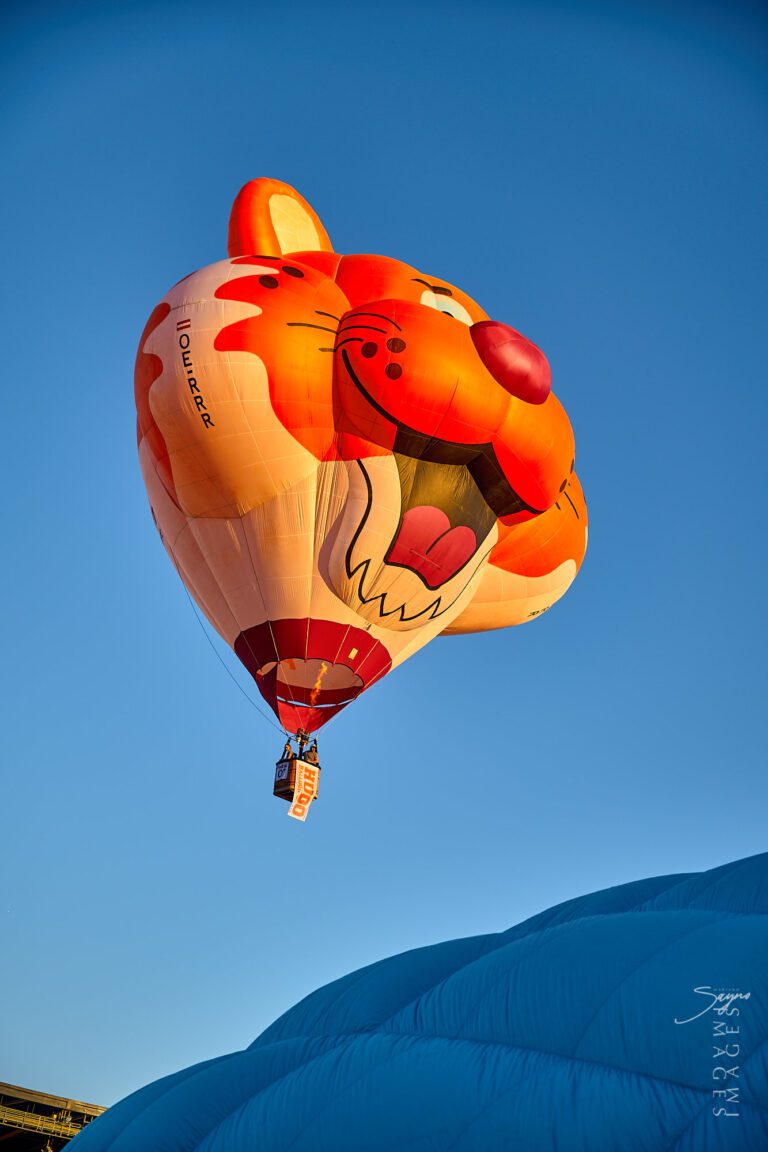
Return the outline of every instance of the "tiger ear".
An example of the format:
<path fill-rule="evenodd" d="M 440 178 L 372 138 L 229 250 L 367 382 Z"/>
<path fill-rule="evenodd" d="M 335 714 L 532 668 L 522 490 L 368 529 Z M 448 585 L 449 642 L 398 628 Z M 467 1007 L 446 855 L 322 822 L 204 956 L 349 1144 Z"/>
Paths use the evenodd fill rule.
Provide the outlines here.
<path fill-rule="evenodd" d="M 230 257 L 246 255 L 282 255 L 299 251 L 318 251 L 333 252 L 332 245 L 319 218 L 304 198 L 289 185 L 269 178 L 257 178 L 245 184 L 238 194 L 232 208 L 229 224 L 228 250 Z"/>

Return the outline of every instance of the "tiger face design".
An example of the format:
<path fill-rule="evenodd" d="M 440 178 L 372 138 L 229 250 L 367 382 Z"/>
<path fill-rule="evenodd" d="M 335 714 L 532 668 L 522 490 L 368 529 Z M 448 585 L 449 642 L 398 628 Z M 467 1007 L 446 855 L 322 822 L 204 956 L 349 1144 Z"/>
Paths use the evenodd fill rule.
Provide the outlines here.
<path fill-rule="evenodd" d="M 551 390 L 550 367 L 540 350 L 511 326 L 490 317 L 459 288 L 386 256 L 337 255 L 311 206 L 289 186 L 263 178 L 246 185 L 235 202 L 230 223 L 229 258 L 181 280 L 153 312 L 140 345 L 136 378 L 140 456 L 155 520 L 178 571 L 210 620 L 238 654 L 287 728 L 315 728 L 432 636 L 518 624 L 539 615 L 564 593 L 582 562 L 586 543 L 586 507 L 574 469 L 574 437 L 565 411 Z"/>

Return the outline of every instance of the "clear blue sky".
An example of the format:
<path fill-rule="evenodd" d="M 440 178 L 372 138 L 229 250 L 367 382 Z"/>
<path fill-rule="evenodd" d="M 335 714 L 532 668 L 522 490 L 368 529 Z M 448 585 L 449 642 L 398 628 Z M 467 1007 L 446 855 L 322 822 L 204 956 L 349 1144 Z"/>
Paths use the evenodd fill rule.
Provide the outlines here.
<path fill-rule="evenodd" d="M 452 4 L 280 5 L 216 0 L 215 4 L 3 6 L 3 404 L 3 755 L 0 954 L 0 1078 L 106 1104 L 150 1079 L 243 1044 L 313 987 L 384 955 L 450 937 L 500 929 L 561 899 L 644 875 L 706 868 L 766 848 L 765 709 L 766 204 L 768 200 L 766 26 L 757 9 L 737 5 Z M 577 584 L 544 619 L 506 633 L 435 641 L 336 721 L 323 741 L 323 796 L 303 827 L 269 794 L 278 738 L 238 692 L 211 651 L 152 526 L 136 460 L 132 376 L 136 341 L 151 307 L 180 276 L 225 255 L 228 211 L 239 186 L 259 174 L 294 183 L 322 215 L 338 251 L 389 253 L 456 284 L 544 347 L 572 422 L 591 518 L 591 544 Z"/>

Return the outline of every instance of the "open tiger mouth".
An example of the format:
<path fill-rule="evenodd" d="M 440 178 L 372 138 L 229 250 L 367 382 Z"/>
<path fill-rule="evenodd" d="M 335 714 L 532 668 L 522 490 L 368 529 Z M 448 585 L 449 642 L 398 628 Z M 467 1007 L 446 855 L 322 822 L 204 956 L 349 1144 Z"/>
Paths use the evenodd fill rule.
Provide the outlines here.
<path fill-rule="evenodd" d="M 490 443 L 469 445 L 446 441 L 420 433 L 396 420 L 374 400 L 355 373 L 346 351 L 342 348 L 341 355 L 352 382 L 371 405 L 396 427 L 394 454 L 400 479 L 401 513 L 396 533 L 385 556 L 385 562 L 414 571 L 430 590 L 437 589 L 453 577 L 471 560 L 487 537 L 496 519 L 524 511 L 537 515 L 542 511 L 529 506 L 510 484 Z"/>
<path fill-rule="evenodd" d="M 430 590 L 439 588 L 459 572 L 472 558 L 493 527 L 496 517 L 467 468 L 463 465 L 434 463 L 395 453 L 400 482 L 401 498 L 401 514 L 396 533 L 385 556 L 386 563 L 412 569 Z"/>

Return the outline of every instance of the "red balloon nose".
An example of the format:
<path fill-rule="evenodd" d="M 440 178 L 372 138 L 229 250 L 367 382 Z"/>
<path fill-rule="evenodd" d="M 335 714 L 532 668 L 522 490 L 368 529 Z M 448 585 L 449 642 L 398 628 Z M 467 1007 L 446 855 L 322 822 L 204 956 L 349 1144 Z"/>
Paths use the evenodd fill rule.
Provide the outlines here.
<path fill-rule="evenodd" d="M 538 348 L 521 334 L 509 326 L 495 321 L 481 321 L 471 326 L 470 331 L 475 346 L 484 365 L 497 382 L 511 394 L 523 401 L 533 404 L 540 404 L 545 401 L 551 389 L 551 372 L 547 359 Z"/>

